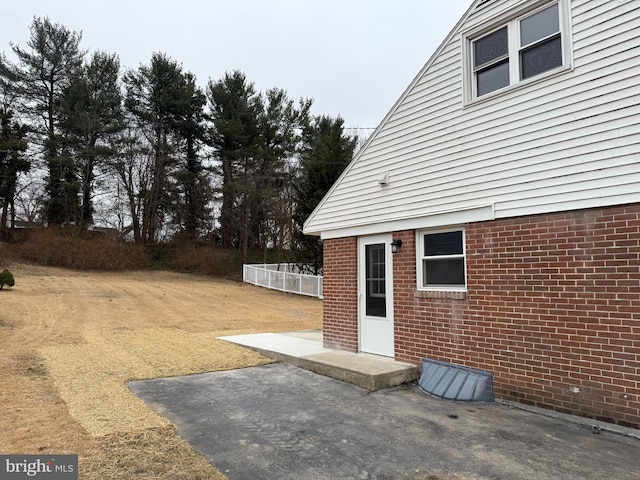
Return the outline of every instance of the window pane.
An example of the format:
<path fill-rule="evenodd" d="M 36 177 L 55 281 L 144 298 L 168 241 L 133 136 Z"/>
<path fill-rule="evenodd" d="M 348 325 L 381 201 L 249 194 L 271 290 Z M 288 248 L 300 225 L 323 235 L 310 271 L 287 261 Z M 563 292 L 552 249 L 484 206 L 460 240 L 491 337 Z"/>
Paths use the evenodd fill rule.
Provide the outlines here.
<path fill-rule="evenodd" d="M 463 254 L 463 244 L 462 231 L 454 231 L 452 232 L 448 232 L 432 234 L 426 234 L 424 237 L 424 256 L 450 255 Z"/>
<path fill-rule="evenodd" d="M 372 244 L 365 247 L 366 281 L 365 307 L 367 316 L 386 317 L 386 299 L 385 244 Z"/>
<path fill-rule="evenodd" d="M 477 73 L 477 96 L 481 96 L 509 85 L 509 63 L 508 60 L 481 71 Z"/>
<path fill-rule="evenodd" d="M 559 32 L 559 25 L 558 4 L 553 5 L 528 17 L 520 21 L 521 33 L 521 46 L 526 46 L 550 35 Z"/>
<path fill-rule="evenodd" d="M 505 55 L 508 53 L 508 32 L 507 27 L 504 27 L 474 42 L 474 68 L 477 68 L 483 65 L 491 62 Z"/>
<path fill-rule="evenodd" d="M 562 50 L 561 37 L 557 36 L 544 42 L 528 48 L 522 51 L 520 55 L 521 63 L 521 79 L 529 78 L 562 65 Z"/>
<path fill-rule="evenodd" d="M 424 286 L 449 285 L 465 285 L 464 266 L 464 259 L 460 258 L 454 259 L 434 259 L 424 260 L 423 266 L 424 278 Z"/>

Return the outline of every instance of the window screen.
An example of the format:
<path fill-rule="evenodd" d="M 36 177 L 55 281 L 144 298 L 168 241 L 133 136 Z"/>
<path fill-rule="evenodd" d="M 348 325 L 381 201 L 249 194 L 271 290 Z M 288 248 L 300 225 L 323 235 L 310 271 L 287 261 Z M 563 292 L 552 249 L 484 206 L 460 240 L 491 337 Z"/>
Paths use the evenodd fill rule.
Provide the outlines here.
<path fill-rule="evenodd" d="M 520 55 L 520 79 L 526 79 L 560 66 L 563 64 L 562 53 L 562 42 L 560 30 L 558 4 L 554 4 L 521 20 L 520 25 L 521 48 Z"/>

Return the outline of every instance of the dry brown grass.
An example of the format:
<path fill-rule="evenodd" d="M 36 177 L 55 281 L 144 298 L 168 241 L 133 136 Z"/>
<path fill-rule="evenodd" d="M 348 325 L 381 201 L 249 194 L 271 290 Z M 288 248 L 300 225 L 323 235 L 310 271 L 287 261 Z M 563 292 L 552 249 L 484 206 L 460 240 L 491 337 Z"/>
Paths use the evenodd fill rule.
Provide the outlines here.
<path fill-rule="evenodd" d="M 318 328 L 321 324 L 321 304 L 319 300 L 282 294 L 236 283 L 167 272 L 91 273 L 14 264 L 10 268 L 16 279 L 16 287 L 0 292 L 0 400 L 2 406 L 0 450 L 5 453 L 76 453 L 80 455 L 80 478 L 92 480 L 129 478 L 144 479 L 219 479 L 226 478 L 174 433 L 173 427 L 130 393 L 125 384 L 127 380 L 203 372 L 257 365 L 269 361 L 253 352 L 216 339 L 219 335 Z"/>

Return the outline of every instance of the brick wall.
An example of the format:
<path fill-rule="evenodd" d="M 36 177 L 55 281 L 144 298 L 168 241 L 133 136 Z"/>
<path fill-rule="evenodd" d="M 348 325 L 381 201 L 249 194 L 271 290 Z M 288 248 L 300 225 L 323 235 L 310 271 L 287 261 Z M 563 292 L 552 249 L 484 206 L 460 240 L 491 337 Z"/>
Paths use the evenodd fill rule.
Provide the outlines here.
<path fill-rule="evenodd" d="M 323 334 L 325 347 L 356 352 L 358 348 L 357 290 L 357 237 L 335 239 L 328 239 L 324 241 L 323 287 Z"/>
<path fill-rule="evenodd" d="M 618 423 L 636 428 L 640 425 L 640 205 L 484 222 L 466 226 L 468 292 L 464 295 L 416 292 L 415 231 L 396 232 L 393 237 L 403 239 L 403 247 L 393 256 L 396 359 L 419 363 L 426 356 L 493 372 L 497 396 L 533 405 Z M 357 238 L 325 240 L 324 314 L 325 346 L 352 351 L 358 350 L 357 293 Z"/>
<path fill-rule="evenodd" d="M 394 257 L 394 286 L 396 359 L 419 363 L 426 356 L 493 372 L 497 397 L 640 428 L 640 204 L 631 206 L 483 222 L 466 226 L 467 264 L 467 293 L 453 295 L 416 292 L 415 235 L 414 231 L 396 232 L 393 238 L 402 238 L 403 246 Z M 333 325 L 337 307 L 342 315 L 340 325 L 349 324 L 348 334 L 357 342 L 355 291 L 349 290 L 354 306 L 333 301 L 331 311 L 325 311 L 325 325 Z M 342 270 L 355 285 L 355 266 L 352 262 Z M 355 251 L 355 239 L 342 239 L 349 243 Z M 345 314 L 354 318 L 350 323 L 345 320 Z M 330 297 L 325 286 L 325 303 Z M 343 302 L 349 302 L 342 291 Z M 332 256 L 325 254 L 325 262 Z"/>

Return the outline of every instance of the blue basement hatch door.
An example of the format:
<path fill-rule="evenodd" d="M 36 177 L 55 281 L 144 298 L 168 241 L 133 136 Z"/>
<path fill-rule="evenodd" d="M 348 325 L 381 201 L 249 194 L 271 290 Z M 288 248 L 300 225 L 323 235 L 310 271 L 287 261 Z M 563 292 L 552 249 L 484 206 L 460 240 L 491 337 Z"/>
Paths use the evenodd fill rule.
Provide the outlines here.
<path fill-rule="evenodd" d="M 418 385 L 420 390 L 427 394 L 446 399 L 473 402 L 494 402 L 493 377 L 492 373 L 446 362 L 432 359 L 424 358 L 422 372 Z"/>

